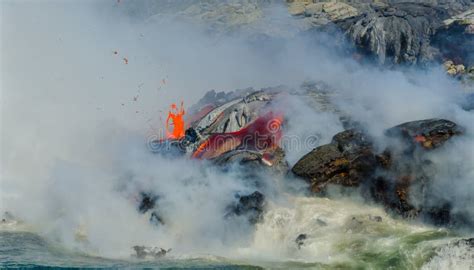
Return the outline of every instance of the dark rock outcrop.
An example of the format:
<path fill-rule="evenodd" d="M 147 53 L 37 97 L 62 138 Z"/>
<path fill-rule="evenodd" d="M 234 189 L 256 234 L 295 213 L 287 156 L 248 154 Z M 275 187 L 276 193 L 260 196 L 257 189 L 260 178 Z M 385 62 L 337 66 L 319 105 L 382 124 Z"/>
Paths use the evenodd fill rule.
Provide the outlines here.
<path fill-rule="evenodd" d="M 463 129 L 451 121 L 442 119 L 429 119 L 425 120 L 414 121 L 401 124 L 387 130 L 386 135 L 391 138 L 395 137 L 401 140 L 402 144 L 398 143 L 385 151 L 390 153 L 389 160 L 377 179 L 373 183 L 371 187 L 373 198 L 382 203 L 390 209 L 400 214 L 405 217 L 413 217 L 421 215 L 425 219 L 437 225 L 444 225 L 452 222 L 451 205 L 447 202 L 440 200 L 434 205 L 428 201 L 432 200 L 430 192 L 432 184 L 431 178 L 435 170 L 432 166 L 432 162 L 426 157 L 426 151 L 440 147 L 453 136 L 462 134 Z"/>
<path fill-rule="evenodd" d="M 469 56 L 465 53 L 472 47 L 472 38 L 468 37 L 471 41 L 463 40 L 470 31 L 474 31 L 472 24 L 466 24 L 472 17 L 473 2 L 469 0 L 380 0 L 376 1 L 360 0 L 287 0 L 288 14 L 293 15 L 293 20 L 289 20 L 284 16 L 276 16 L 269 6 L 278 7 L 282 1 L 270 0 L 228 0 L 224 1 L 208 0 L 194 1 L 188 0 L 170 1 L 164 0 L 158 1 L 146 0 L 146 5 L 123 3 L 131 16 L 148 17 L 148 21 L 171 14 L 194 24 L 205 25 L 208 32 L 218 35 L 238 34 L 245 37 L 250 41 L 255 41 L 260 45 L 265 41 L 288 40 L 305 31 L 336 29 L 345 33 L 351 43 L 358 47 L 360 53 L 377 59 L 381 63 L 410 63 L 423 63 L 444 58 Z M 208 99 L 227 99 L 226 93 L 209 93 Z"/>
<path fill-rule="evenodd" d="M 348 37 L 363 54 L 376 56 L 380 64 L 390 62 L 395 64 L 404 63 L 412 63 L 425 62 L 434 60 L 439 56 L 436 50 L 430 46 L 430 40 L 445 19 L 449 17 L 448 12 L 444 9 L 417 3 L 400 3 L 372 10 L 356 17 L 350 18 L 337 24 L 346 31 Z"/>
<path fill-rule="evenodd" d="M 144 214 L 151 211 L 149 220 L 151 224 L 158 226 L 159 225 L 163 225 L 165 224 L 163 219 L 159 214 L 159 213 L 156 208 L 157 201 L 160 197 L 151 193 L 143 192 L 142 191 L 139 195 L 139 200 L 138 211 L 143 214 Z"/>
<path fill-rule="evenodd" d="M 444 58 L 453 60 L 456 65 L 462 64 L 467 67 L 474 65 L 474 8 L 473 8 L 460 14 L 458 14 L 444 21 L 442 26 L 437 31 L 432 40 L 432 45 L 439 49 Z"/>
<path fill-rule="evenodd" d="M 293 173 L 309 182 L 313 192 L 321 192 L 327 184 L 337 184 L 345 186 L 357 186 L 374 172 L 374 169 L 377 165 L 377 161 L 375 156 L 369 139 L 361 132 L 354 129 L 341 132 L 335 135 L 331 143 L 316 148 L 298 161 L 292 169 Z"/>
<path fill-rule="evenodd" d="M 140 202 L 138 207 L 138 211 L 141 213 L 145 213 L 151 209 L 153 209 L 155 206 L 158 196 L 148 193 L 142 192 L 140 194 Z"/>
<path fill-rule="evenodd" d="M 425 120 L 414 121 L 401 124 L 387 130 L 386 134 L 391 137 L 397 137 L 401 138 L 410 145 L 419 145 L 426 149 L 432 149 L 440 146 L 450 138 L 455 135 L 460 135 L 463 131 L 457 124 L 451 121 L 442 119 L 429 119 Z"/>
<path fill-rule="evenodd" d="M 426 154 L 429 150 L 440 147 L 453 136 L 463 134 L 463 129 L 451 121 L 442 119 L 429 119 L 404 123 L 386 130 L 387 139 L 396 139 L 394 146 L 390 146 L 380 154 L 375 153 L 369 138 L 358 130 L 349 130 L 336 134 L 330 144 L 318 147 L 299 160 L 292 169 L 293 173 L 307 181 L 310 185 L 312 192 L 321 193 L 328 184 L 332 184 L 353 187 L 360 186 L 362 194 L 366 198 L 381 203 L 389 210 L 407 218 L 420 217 L 436 225 L 450 225 L 464 222 L 462 215 L 452 214 L 452 207 L 449 202 L 438 199 L 433 204 L 432 179 L 435 169 Z"/>
<path fill-rule="evenodd" d="M 226 216 L 229 217 L 234 215 L 237 216 L 246 216 L 250 224 L 255 224 L 263 220 L 264 209 L 265 203 L 265 197 L 261 192 L 256 191 L 251 194 L 247 195 L 239 196 L 238 201 L 232 205 L 227 208 L 227 212 Z"/>
<path fill-rule="evenodd" d="M 474 8 L 472 1 L 464 0 L 441 1 L 419 0 L 415 1 L 399 0 L 385 0 L 374 2 L 361 0 L 341 1 L 321 1 L 315 0 L 314 3 L 299 1 L 290 4 L 289 13 L 295 15 L 305 15 L 304 20 L 308 21 L 317 28 L 336 33 L 340 30 L 344 32 L 347 40 L 356 47 L 358 53 L 354 55 L 358 59 L 365 55 L 368 59 L 375 59 L 381 64 L 423 64 L 444 59 L 454 59 L 456 63 L 462 63 L 467 66 L 472 64 L 472 51 L 474 27 Z"/>
<path fill-rule="evenodd" d="M 163 257 L 170 252 L 171 252 L 171 249 L 165 249 L 157 247 L 156 247 L 136 246 L 131 247 L 136 253 L 134 256 L 140 259 L 151 258 L 155 258 L 155 259 Z"/>
<path fill-rule="evenodd" d="M 298 249 L 302 249 L 301 248 L 305 243 L 306 238 L 307 240 L 307 235 L 305 234 L 299 234 L 295 240 L 295 242 L 297 246 Z"/>

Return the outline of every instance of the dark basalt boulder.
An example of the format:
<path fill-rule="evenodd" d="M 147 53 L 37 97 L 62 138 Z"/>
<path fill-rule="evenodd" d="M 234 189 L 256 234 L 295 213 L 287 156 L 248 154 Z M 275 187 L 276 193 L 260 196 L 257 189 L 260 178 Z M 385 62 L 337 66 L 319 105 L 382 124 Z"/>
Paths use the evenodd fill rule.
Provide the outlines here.
<path fill-rule="evenodd" d="M 426 120 L 422 120 L 403 123 L 387 130 L 386 135 L 390 137 L 399 137 L 401 138 L 410 145 L 418 144 L 419 145 L 426 149 L 432 149 L 440 146 L 450 138 L 455 135 L 462 134 L 463 130 L 455 123 L 451 121 L 442 119 L 428 119 Z"/>
<path fill-rule="evenodd" d="M 361 132 L 354 129 L 341 132 L 335 135 L 331 143 L 316 148 L 298 161 L 292 169 L 293 173 L 309 182 L 313 192 L 320 192 L 329 184 L 337 184 L 345 186 L 357 186 L 371 175 L 377 165 L 377 160 L 375 156 L 369 139 Z"/>
<path fill-rule="evenodd" d="M 131 248 L 137 253 L 133 256 L 139 259 L 152 258 L 153 258 L 157 259 L 166 256 L 170 251 L 171 253 L 171 249 L 165 249 L 157 247 L 135 246 Z"/>
<path fill-rule="evenodd" d="M 351 185 L 352 181 L 342 181 L 347 174 L 347 165 L 349 164 L 348 160 L 344 158 L 342 154 L 337 147 L 337 145 L 331 144 L 318 147 L 303 157 L 296 163 L 292 169 L 292 172 L 296 175 L 304 179 L 311 184 L 311 190 L 314 192 L 319 192 L 324 185 L 328 183 Z"/>
<path fill-rule="evenodd" d="M 138 210 L 141 213 L 145 213 L 151 209 L 152 209 L 155 207 L 156 201 L 157 201 L 159 197 L 153 194 L 144 192 L 141 192 L 140 195 Z"/>
<path fill-rule="evenodd" d="M 151 212 L 149 220 L 151 224 L 158 226 L 159 225 L 163 225 L 165 224 L 163 219 L 159 214 L 159 213 L 156 208 L 157 201 L 159 198 L 159 196 L 154 194 L 145 192 L 141 192 L 139 195 L 139 200 L 138 211 L 143 214 L 148 213 L 146 212 Z"/>
<path fill-rule="evenodd" d="M 353 50 L 341 45 L 345 42 L 332 42 L 332 49 L 342 53 L 349 53 L 358 61 L 374 60 L 381 64 L 389 65 L 404 64 L 428 64 L 451 58 L 456 64 L 463 64 L 467 67 L 473 64 L 474 15 L 473 2 L 469 0 L 384 0 L 379 1 L 355 0 L 343 0 L 333 1 L 315 0 L 313 1 L 289 1 L 289 12 L 296 18 L 306 22 L 310 22 L 311 27 L 302 33 L 311 35 L 322 31 L 340 40 L 346 40 L 356 48 Z M 325 46 L 321 43 L 318 47 Z M 315 43 L 319 43 L 319 37 Z"/>
<path fill-rule="evenodd" d="M 332 140 L 332 144 L 336 144 L 341 152 L 354 153 L 366 148 L 371 148 L 372 144 L 368 136 L 363 133 L 359 130 L 355 129 L 351 129 L 339 133 L 333 136 Z"/>
<path fill-rule="evenodd" d="M 295 242 L 297 246 L 298 250 L 299 248 L 300 250 L 303 245 L 304 247 L 305 241 L 307 239 L 307 235 L 305 234 L 299 234 L 295 240 Z"/>
<path fill-rule="evenodd" d="M 227 208 L 227 212 L 226 217 L 235 216 L 246 216 L 250 224 L 255 224 L 263 220 L 264 209 L 265 205 L 265 196 L 261 193 L 257 191 L 253 193 L 248 195 L 238 196 L 238 201 Z"/>

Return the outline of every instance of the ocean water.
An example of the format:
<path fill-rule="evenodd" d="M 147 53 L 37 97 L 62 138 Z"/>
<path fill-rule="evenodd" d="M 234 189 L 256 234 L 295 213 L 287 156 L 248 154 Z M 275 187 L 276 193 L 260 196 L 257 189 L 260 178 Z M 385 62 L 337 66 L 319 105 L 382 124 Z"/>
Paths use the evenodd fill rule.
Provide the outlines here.
<path fill-rule="evenodd" d="M 19 268 L 39 267 L 62 268 L 158 268 L 162 269 L 179 268 L 198 268 L 221 269 L 257 269 L 260 267 L 227 262 L 223 259 L 205 258 L 184 259 L 178 260 L 174 259 L 149 260 L 127 259 L 110 259 L 92 256 L 86 254 L 65 249 L 48 241 L 35 233 L 27 232 L 5 232 L 0 232 L 0 268 Z"/>
<path fill-rule="evenodd" d="M 0 233 L 0 268 L 32 267 L 69 268 L 116 268 L 205 269 L 428 269 L 474 269 L 474 247 L 462 244 L 453 244 L 458 240 L 469 235 L 460 235 L 445 229 L 436 228 L 392 218 L 376 207 L 360 205 L 352 201 L 296 197 L 291 207 L 272 206 L 265 216 L 264 221 L 256 226 L 252 240 L 245 246 L 235 246 L 232 255 L 222 256 L 218 254 L 200 254 L 199 250 L 186 254 L 172 251 L 169 256 L 159 259 L 138 259 L 131 256 L 119 258 L 106 258 L 99 255 L 68 248 L 51 239 L 46 238 L 24 227 L 17 226 L 3 227 Z M 308 236 L 300 247 L 295 243 L 295 236 L 300 232 L 304 232 Z"/>

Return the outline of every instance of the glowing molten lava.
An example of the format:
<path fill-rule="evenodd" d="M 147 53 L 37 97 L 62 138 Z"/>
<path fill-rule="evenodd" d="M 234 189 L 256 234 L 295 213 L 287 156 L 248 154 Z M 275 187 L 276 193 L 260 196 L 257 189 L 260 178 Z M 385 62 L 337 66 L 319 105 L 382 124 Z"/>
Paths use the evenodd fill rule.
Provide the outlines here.
<path fill-rule="evenodd" d="M 283 119 L 282 115 L 270 112 L 258 118 L 246 127 L 236 132 L 224 133 L 217 133 L 212 135 L 204 142 L 200 145 L 193 155 L 194 158 L 211 159 L 231 150 L 240 149 L 251 150 L 261 152 L 265 152 L 270 150 L 278 145 L 282 136 L 281 127 Z"/>
<path fill-rule="evenodd" d="M 183 105 L 183 102 L 181 102 L 181 105 L 179 109 L 178 109 L 177 105 L 173 103 L 170 107 L 170 112 L 169 110 L 168 116 L 166 120 L 166 137 L 169 139 L 179 139 L 184 137 L 185 133 L 185 122 L 183 118 L 183 117 L 185 113 Z M 170 130 L 170 126 L 173 126 L 172 131 Z"/>

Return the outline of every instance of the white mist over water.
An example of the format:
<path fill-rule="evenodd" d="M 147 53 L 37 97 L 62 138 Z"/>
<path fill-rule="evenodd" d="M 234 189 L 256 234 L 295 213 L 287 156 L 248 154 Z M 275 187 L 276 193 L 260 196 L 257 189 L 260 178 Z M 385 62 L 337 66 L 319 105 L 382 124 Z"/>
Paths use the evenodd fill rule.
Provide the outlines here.
<path fill-rule="evenodd" d="M 406 121 L 437 117 L 448 118 L 465 127 L 466 134 L 447 155 L 435 155 L 441 169 L 439 184 L 451 186 L 443 168 L 460 168 L 455 189 L 448 188 L 450 198 L 464 205 L 472 200 L 473 152 L 473 113 L 462 111 L 456 103 L 461 93 L 460 87 L 439 70 L 413 71 L 413 78 L 407 78 L 406 73 L 363 67 L 351 60 L 345 60 L 321 48 L 312 47 L 305 38 L 292 38 L 273 57 L 249 45 L 240 37 L 207 37 L 199 26 L 191 26 L 177 22 L 134 22 L 124 15 L 116 1 L 92 2 L 28 2 L 4 1 L 2 5 L 2 72 L 1 167 L 0 210 L 13 212 L 28 223 L 35 225 L 40 233 L 61 242 L 70 248 L 78 248 L 93 254 L 114 257 L 128 257 L 133 245 L 172 247 L 176 254 L 211 254 L 239 258 L 254 258 L 255 251 L 266 260 L 296 260 L 329 262 L 339 252 L 337 248 L 326 250 L 326 246 L 343 245 L 345 240 L 338 236 L 351 229 L 351 216 L 382 215 L 385 222 L 368 226 L 369 232 L 357 232 L 355 238 L 366 235 L 378 237 L 381 246 L 390 240 L 390 233 L 401 232 L 407 234 L 432 230 L 428 227 L 399 223 L 384 215 L 379 208 L 350 202 L 300 197 L 280 190 L 277 198 L 272 198 L 264 222 L 253 229 L 240 219 L 232 223 L 222 218 L 235 192 L 250 193 L 255 189 L 234 174 L 224 174 L 194 161 L 184 160 L 167 160 L 151 154 L 146 147 L 146 138 L 160 130 L 169 103 L 182 101 L 191 106 L 209 89 L 226 90 L 250 87 L 258 88 L 282 84 L 294 86 L 308 78 L 325 81 L 341 93 L 334 102 L 356 120 L 362 122 L 376 138 L 384 129 Z M 342 127 L 334 113 L 315 114 L 299 98 L 284 102 L 289 119 L 288 134 L 306 137 L 317 131 L 320 135 L 320 144 L 327 143 Z M 159 207 L 167 225 L 158 229 L 136 210 L 136 190 L 153 190 L 160 196 Z M 309 245 L 298 252 L 293 242 L 300 233 L 309 233 Z M 288 161 L 293 163 L 311 148 L 288 152 Z M 87 242 L 76 242 L 75 233 L 82 228 L 87 235 Z M 315 224 L 319 218 L 328 223 L 327 227 Z M 287 180 L 268 179 L 268 184 Z"/>

